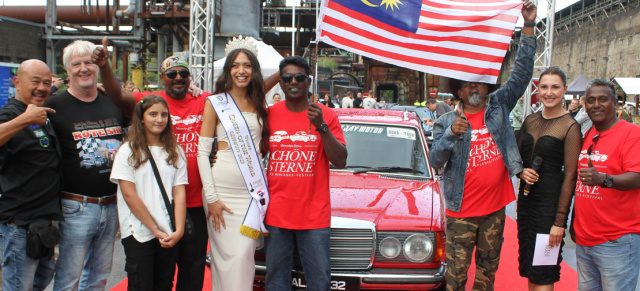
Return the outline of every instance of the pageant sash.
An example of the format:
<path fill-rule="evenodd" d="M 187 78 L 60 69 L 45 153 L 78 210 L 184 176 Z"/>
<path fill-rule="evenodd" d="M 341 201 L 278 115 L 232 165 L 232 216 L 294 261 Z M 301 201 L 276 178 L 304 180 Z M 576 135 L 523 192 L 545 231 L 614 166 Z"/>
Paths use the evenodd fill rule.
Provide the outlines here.
<path fill-rule="evenodd" d="M 223 127 L 227 133 L 229 145 L 232 150 L 238 166 L 243 176 L 248 192 L 252 199 L 242 224 L 240 232 L 245 235 L 252 238 L 257 239 L 261 233 L 265 235 L 268 233 L 264 224 L 265 217 L 269 202 L 269 195 L 266 176 L 250 131 L 247 123 L 232 97 L 227 92 L 222 94 L 212 95 L 207 98 L 211 103 L 219 118 Z"/>

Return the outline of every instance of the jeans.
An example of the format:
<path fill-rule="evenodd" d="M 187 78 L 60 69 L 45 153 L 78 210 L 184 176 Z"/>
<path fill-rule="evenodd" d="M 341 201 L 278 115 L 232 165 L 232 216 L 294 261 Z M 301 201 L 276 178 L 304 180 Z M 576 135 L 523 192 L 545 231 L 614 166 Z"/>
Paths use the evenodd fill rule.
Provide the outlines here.
<path fill-rule="evenodd" d="M 266 226 L 270 234 L 265 238 L 266 256 L 266 290 L 291 290 L 292 285 L 291 272 L 293 268 L 293 260 L 294 244 L 297 244 L 307 284 L 307 290 L 312 291 L 316 290 L 321 291 L 331 290 L 330 236 L 331 232 L 330 228 L 313 229 L 305 230 L 295 230 L 280 228 L 272 226 Z"/>
<path fill-rule="evenodd" d="M 76 201 L 68 199 L 62 199 L 62 206 L 65 221 L 58 223 L 61 236 L 58 260 L 55 267 L 54 291 L 67 290 L 105 290 L 107 279 L 111 271 L 115 238 L 119 228 L 117 209 L 117 204 L 101 205 Z"/>
<path fill-rule="evenodd" d="M 46 257 L 38 260 L 30 258 L 27 254 L 26 249 L 26 239 L 27 227 L 19 227 L 13 224 L 0 224 L 0 256 L 2 260 L 2 291 L 27 290 L 45 290 L 53 277 L 55 260 L 54 257 Z"/>
<path fill-rule="evenodd" d="M 125 269 L 127 273 L 128 281 L 128 291 L 173 290 L 173 281 L 175 273 L 177 254 L 178 248 L 175 246 L 171 248 L 162 248 L 157 239 L 153 239 L 147 242 L 142 243 L 137 241 L 132 235 L 122 239 L 126 261 Z"/>
<path fill-rule="evenodd" d="M 195 235 L 188 239 L 181 239 L 176 246 L 178 250 L 178 256 L 177 260 L 178 272 L 176 290 L 203 290 L 204 275 L 206 263 L 206 257 L 208 242 L 209 244 L 207 225 L 205 213 L 202 207 L 188 207 L 187 212 L 190 216 L 193 222 L 195 231 Z"/>
<path fill-rule="evenodd" d="M 576 244 L 576 252 L 579 282 L 578 285 L 578 290 L 582 291 L 601 290 L 634 290 L 638 281 L 640 262 L 640 234 L 628 234 L 622 236 L 617 239 L 598 245 L 587 247 Z"/>

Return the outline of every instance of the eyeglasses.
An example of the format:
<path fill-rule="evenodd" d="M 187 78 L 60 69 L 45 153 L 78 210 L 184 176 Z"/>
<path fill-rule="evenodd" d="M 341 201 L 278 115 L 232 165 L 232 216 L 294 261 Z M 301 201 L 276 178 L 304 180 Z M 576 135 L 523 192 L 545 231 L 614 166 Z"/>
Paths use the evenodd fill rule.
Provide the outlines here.
<path fill-rule="evenodd" d="M 281 80 L 285 83 L 289 83 L 292 82 L 292 81 L 295 76 L 296 81 L 300 83 L 300 82 L 304 82 L 308 77 L 306 74 L 300 73 L 298 73 L 294 75 L 292 74 L 285 74 L 281 76 Z"/>
<path fill-rule="evenodd" d="M 587 155 L 590 160 L 591 154 L 591 153 L 596 144 L 599 139 L 600 134 L 598 134 L 594 136 L 592 140 L 592 143 L 588 149 L 587 154 Z"/>
<path fill-rule="evenodd" d="M 166 72 L 165 75 L 170 79 L 174 79 L 177 77 L 178 73 L 182 79 L 185 79 L 189 77 L 190 75 L 190 74 L 189 70 L 185 69 L 183 69 L 179 71 L 173 70 Z"/>

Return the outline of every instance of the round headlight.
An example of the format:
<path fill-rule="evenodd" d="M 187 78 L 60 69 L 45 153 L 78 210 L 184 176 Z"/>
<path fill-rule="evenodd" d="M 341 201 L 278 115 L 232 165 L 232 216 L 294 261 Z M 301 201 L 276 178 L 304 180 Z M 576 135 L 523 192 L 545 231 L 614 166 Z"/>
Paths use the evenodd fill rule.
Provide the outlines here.
<path fill-rule="evenodd" d="M 264 237 L 261 235 L 260 235 L 257 240 L 256 243 L 256 250 L 259 250 L 263 248 L 265 244 Z"/>
<path fill-rule="evenodd" d="M 404 254 L 406 258 L 410 261 L 414 263 L 420 263 L 425 261 L 429 257 L 430 257 L 433 251 L 433 245 L 430 239 L 426 235 L 422 234 L 414 234 L 406 239 L 403 248 Z"/>
<path fill-rule="evenodd" d="M 401 252 L 402 247 L 400 242 L 397 238 L 393 237 L 386 237 L 381 241 L 379 246 L 379 250 L 383 257 L 387 258 L 388 259 L 393 259 L 397 257 Z"/>

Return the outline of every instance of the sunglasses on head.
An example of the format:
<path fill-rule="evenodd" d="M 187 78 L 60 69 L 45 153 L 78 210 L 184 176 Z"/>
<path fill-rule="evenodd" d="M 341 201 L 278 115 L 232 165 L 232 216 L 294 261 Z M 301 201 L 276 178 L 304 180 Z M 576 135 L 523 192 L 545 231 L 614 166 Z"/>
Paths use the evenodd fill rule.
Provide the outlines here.
<path fill-rule="evenodd" d="M 591 155 L 592 150 L 595 146 L 598 140 L 600 135 L 598 134 L 594 136 L 592 140 L 592 144 L 588 149 L 587 154 L 589 158 Z"/>
<path fill-rule="evenodd" d="M 183 69 L 179 71 L 173 70 L 166 72 L 165 75 L 170 79 L 174 79 L 177 77 L 178 73 L 182 79 L 185 79 L 189 77 L 190 75 L 190 74 L 189 70 L 185 69 Z"/>
<path fill-rule="evenodd" d="M 298 73 L 294 75 L 292 74 L 285 74 L 281 76 L 281 80 L 286 83 L 288 83 L 292 82 L 292 81 L 295 76 L 296 81 L 299 82 L 303 82 L 307 79 L 308 75 L 302 73 Z"/>

